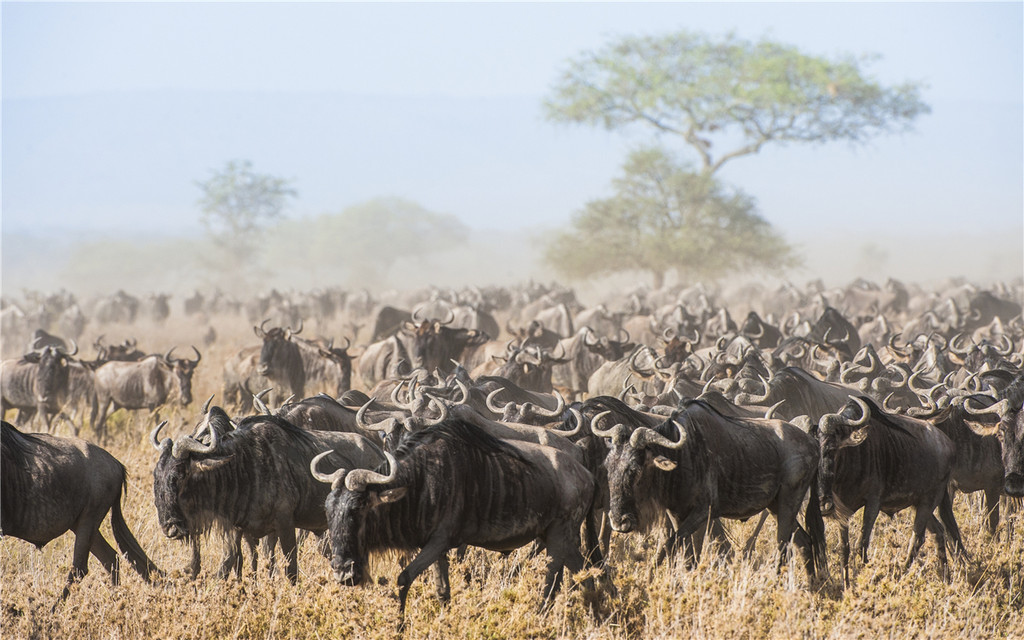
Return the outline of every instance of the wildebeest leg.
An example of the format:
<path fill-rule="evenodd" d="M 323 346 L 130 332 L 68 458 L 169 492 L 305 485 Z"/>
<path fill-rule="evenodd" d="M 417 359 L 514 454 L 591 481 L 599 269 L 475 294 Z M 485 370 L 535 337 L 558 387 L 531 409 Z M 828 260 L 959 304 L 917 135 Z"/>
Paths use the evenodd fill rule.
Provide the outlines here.
<path fill-rule="evenodd" d="M 840 525 L 841 556 L 843 576 L 844 588 L 848 588 L 850 583 L 849 565 L 851 550 L 849 538 L 849 524 L 845 522 Z"/>
<path fill-rule="evenodd" d="M 756 542 L 762 528 L 769 514 L 768 510 L 762 510 L 759 520 L 752 534 L 748 538 L 744 546 L 743 554 L 744 558 L 749 558 L 752 554 L 756 545 Z"/>
<path fill-rule="evenodd" d="M 438 597 L 442 602 L 447 604 L 450 600 L 449 562 L 448 556 L 447 552 L 442 554 L 438 560 L 434 565 L 436 582 Z"/>
<path fill-rule="evenodd" d="M 35 408 L 27 409 L 19 407 L 16 421 L 16 425 L 20 427 L 30 422 L 34 417 L 37 411 Z"/>
<path fill-rule="evenodd" d="M 278 528 L 278 536 L 281 548 L 286 564 L 286 575 L 291 584 L 296 584 L 297 580 L 298 567 L 296 543 L 296 536 L 294 526 L 287 526 Z"/>
<path fill-rule="evenodd" d="M 868 558 L 868 552 L 872 530 L 879 512 L 879 501 L 875 497 L 867 501 L 864 508 L 861 537 L 859 543 L 859 553 L 862 563 L 866 565 Z M 923 531 L 923 523 L 920 531 Z"/>
<path fill-rule="evenodd" d="M 815 563 L 814 552 L 811 537 L 804 528 L 797 523 L 792 538 L 792 542 L 800 549 L 804 560 L 805 570 L 807 574 L 808 581 L 812 583 L 816 576 L 814 561 Z"/>
<path fill-rule="evenodd" d="M 93 520 L 86 522 L 80 522 L 75 529 L 75 539 L 71 571 L 69 573 L 66 584 L 58 601 L 54 606 L 52 611 L 69 596 L 71 586 L 85 577 L 88 572 L 88 558 L 93 545 L 93 536 L 98 534 L 99 522 Z"/>
<path fill-rule="evenodd" d="M 102 445 L 106 440 L 106 421 L 111 402 L 111 398 L 107 398 L 100 402 L 99 403 L 98 417 L 93 423 L 97 439 Z"/>
<path fill-rule="evenodd" d="M 199 536 L 191 536 L 190 542 L 191 550 L 191 560 L 189 570 L 189 575 L 191 579 L 196 579 L 201 568 L 201 544 Z"/>
<path fill-rule="evenodd" d="M 592 511 L 587 514 L 584 529 L 586 548 L 585 561 L 588 566 L 599 566 L 603 564 L 604 560 L 599 535 L 599 516 L 596 512 Z"/>
<path fill-rule="evenodd" d="M 90 550 L 93 556 L 98 559 L 111 576 L 112 583 L 115 587 L 119 582 L 119 557 L 115 551 L 105 539 L 99 531 L 96 531 L 93 536 L 92 544 Z"/>
<path fill-rule="evenodd" d="M 578 528 L 575 534 L 562 526 L 556 526 L 549 529 L 545 536 L 546 544 L 550 558 L 545 583 L 542 610 L 549 608 L 553 602 L 555 596 L 561 585 L 565 567 L 574 573 L 581 571 L 584 565 L 583 557 L 580 551 Z"/>
<path fill-rule="evenodd" d="M 228 536 L 226 554 L 217 572 L 217 577 L 221 579 L 227 579 L 233 571 L 239 579 L 241 575 L 242 554 L 241 556 L 241 541 L 242 535 L 240 530 L 235 529 L 227 533 Z"/>
<path fill-rule="evenodd" d="M 277 535 L 272 533 L 264 537 L 258 541 L 259 545 L 263 550 L 267 565 L 267 573 L 268 577 L 272 577 L 276 571 L 276 548 L 278 543 L 278 539 Z M 254 539 L 251 543 L 255 546 L 258 542 Z M 256 570 L 254 565 L 253 572 Z"/>
<path fill-rule="evenodd" d="M 939 517 L 945 533 L 950 538 L 951 545 L 955 558 L 962 562 L 969 561 L 969 555 L 963 543 L 960 531 L 953 512 L 952 503 L 952 495 L 948 492 L 944 492 L 939 505 Z M 998 498 L 996 498 L 996 504 L 998 504 Z"/>
<path fill-rule="evenodd" d="M 909 552 L 903 566 L 904 572 L 908 569 L 922 546 L 924 541 L 924 536 L 925 530 L 931 526 L 934 516 L 927 506 L 919 506 L 915 508 L 915 513 L 912 537 Z M 943 547 L 943 558 L 945 555 L 945 551 Z"/>
<path fill-rule="evenodd" d="M 928 520 L 927 529 L 933 533 L 937 549 L 939 565 L 938 570 L 940 577 L 944 582 L 948 582 L 949 578 L 948 565 L 945 543 L 945 530 L 939 521 L 933 516 Z"/>
<path fill-rule="evenodd" d="M 404 629 L 404 613 L 408 592 L 413 581 L 428 567 L 436 562 L 447 553 L 450 547 L 447 538 L 436 534 L 427 543 L 410 563 L 403 570 L 396 579 L 399 590 L 400 609 L 399 613 L 400 619 L 399 630 Z"/>
<path fill-rule="evenodd" d="M 999 489 L 990 489 L 985 491 L 985 504 L 987 515 L 987 530 L 990 535 L 997 537 L 997 530 L 1000 516 L 999 509 L 999 503 L 1001 492 Z"/>

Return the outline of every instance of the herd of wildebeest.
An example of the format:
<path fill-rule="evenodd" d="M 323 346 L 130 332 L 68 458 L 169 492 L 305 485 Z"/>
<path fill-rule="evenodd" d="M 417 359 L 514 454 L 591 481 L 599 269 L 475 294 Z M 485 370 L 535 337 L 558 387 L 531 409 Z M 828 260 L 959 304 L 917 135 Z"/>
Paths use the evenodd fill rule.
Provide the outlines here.
<path fill-rule="evenodd" d="M 934 536 L 940 574 L 947 576 L 947 548 L 958 561 L 968 563 L 971 536 L 999 534 L 1000 498 L 1006 509 L 1024 494 L 1024 330 L 1021 280 L 982 287 L 956 280 L 928 289 L 891 280 L 882 285 L 860 279 L 844 287 L 751 285 L 723 290 L 698 285 L 607 294 L 599 305 L 583 306 L 570 288 L 539 285 L 380 293 L 334 290 L 265 295 L 241 302 L 221 293 L 180 300 L 179 312 L 202 328 L 215 316 L 253 329 L 253 342 L 219 364 L 205 359 L 196 345 L 151 354 L 136 340 L 94 341 L 94 359 L 83 358 L 84 327 L 128 330 L 142 318 L 158 325 L 171 315 L 170 296 L 135 297 L 123 292 L 79 304 L 73 295 L 32 293 L 3 301 L 3 348 L 24 354 L 2 361 L 2 416 L 17 408 L 17 426 L 2 423 L 1 532 L 41 546 L 70 530 L 75 534 L 72 568 L 61 599 L 86 572 L 90 552 L 117 581 L 119 556 L 98 530 L 108 511 L 116 544 L 143 579 L 161 573 L 126 526 L 120 504 L 126 481 L 124 466 L 105 449 L 111 410 L 149 410 L 154 453 L 153 492 L 159 525 L 166 537 L 192 545 L 191 576 L 199 574 L 201 541 L 215 529 L 229 540 L 219 575 L 240 575 L 246 553 L 255 572 L 260 549 L 272 571 L 278 545 L 288 579 L 298 579 L 296 543 L 312 532 L 337 581 L 350 586 L 367 581 L 370 554 L 396 551 L 405 566 L 396 580 L 402 613 L 412 581 L 434 564 L 440 599 L 449 599 L 448 554 L 473 546 L 504 553 L 530 544 L 550 557 L 542 598 L 549 605 L 565 571 L 605 567 L 612 532 L 663 536 L 656 561 L 678 553 L 695 562 L 708 540 L 718 553 L 730 553 L 721 519 L 761 518 L 744 551 L 749 554 L 768 513 L 775 516 L 779 571 L 795 543 L 812 587 L 829 580 L 825 519 L 838 526 L 843 585 L 850 582 L 849 522 L 863 509 L 858 555 L 865 562 L 876 516 L 913 508 L 913 532 L 904 566 L 909 568 L 929 532 Z M 158 412 L 167 403 L 193 404 L 191 378 L 199 366 L 222 369 L 223 391 L 198 408 L 193 430 L 173 436 Z M 956 495 L 983 491 L 987 532 L 961 532 L 952 509 Z M 211 323 L 200 341 L 204 350 L 219 339 Z M 328 326 L 347 328 L 337 336 L 313 335 Z M 76 437 L 52 435 L 66 426 Z"/>

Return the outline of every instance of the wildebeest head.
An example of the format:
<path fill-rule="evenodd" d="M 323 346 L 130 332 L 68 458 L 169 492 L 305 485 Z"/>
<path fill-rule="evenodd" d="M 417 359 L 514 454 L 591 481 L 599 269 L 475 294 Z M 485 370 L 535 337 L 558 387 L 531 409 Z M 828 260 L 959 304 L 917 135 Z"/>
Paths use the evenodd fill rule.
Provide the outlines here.
<path fill-rule="evenodd" d="M 630 532 L 638 528 L 647 529 L 656 518 L 648 503 L 652 493 L 651 488 L 656 481 L 655 474 L 676 469 L 677 463 L 672 453 L 681 449 L 687 443 L 687 432 L 684 426 L 676 421 L 677 414 L 654 429 L 639 426 L 630 435 L 627 425 L 619 424 L 607 429 L 601 429 L 598 424 L 607 412 L 603 412 L 594 417 L 591 423 L 592 432 L 599 437 L 610 439 L 611 447 L 605 460 L 611 497 L 609 517 L 613 529 L 620 532 Z"/>
<path fill-rule="evenodd" d="M 475 329 L 453 328 L 446 326 L 454 320 L 454 313 L 449 307 L 445 318 L 440 320 L 421 317 L 419 307 L 412 312 L 412 320 L 404 323 L 400 332 L 413 368 L 438 369 L 445 375 L 452 370 L 452 360 L 460 358 L 467 347 L 481 345 L 491 338 L 485 333 Z"/>
<path fill-rule="evenodd" d="M 1004 397 L 987 408 L 977 408 L 981 401 L 992 401 L 986 396 L 975 395 L 962 398 L 967 412 L 975 415 L 993 413 L 999 416 L 999 425 L 985 426 L 969 423 L 970 428 L 980 435 L 996 435 L 1000 443 L 1002 460 L 1004 471 L 1004 489 L 1007 495 L 1014 497 L 1024 497 L 1024 397 L 1024 381 L 1019 374 L 1017 378 L 1004 392 Z"/>
<path fill-rule="evenodd" d="M 205 457 L 215 452 L 219 445 L 220 433 L 229 430 L 230 420 L 220 407 L 213 407 L 204 417 L 204 424 L 209 426 L 210 442 L 205 445 L 191 436 L 185 434 L 174 441 L 169 437 L 159 440 L 159 433 L 166 421 L 157 426 L 150 434 L 151 442 L 160 454 L 154 469 L 154 497 L 159 523 L 164 534 L 169 538 L 177 540 L 187 539 L 201 532 L 204 523 L 189 520 L 185 513 L 185 506 L 197 497 L 189 495 L 189 478 L 194 469 L 200 471 L 223 462 Z"/>
<path fill-rule="evenodd" d="M 258 326 L 253 327 L 255 335 L 263 341 L 257 371 L 261 375 L 274 379 L 289 379 L 287 372 L 295 368 L 302 369 L 302 364 L 297 345 L 291 341 L 292 336 L 301 332 L 302 328 L 301 320 L 298 329 L 275 327 L 264 330 L 269 319 L 264 321 Z"/>
<path fill-rule="evenodd" d="M 182 358 L 172 358 L 173 348 L 164 356 L 164 361 L 174 374 L 177 382 L 182 405 L 186 406 L 192 403 L 192 391 L 191 389 L 192 377 L 197 366 L 201 359 L 201 354 L 196 347 L 192 346 L 193 350 L 197 356 L 195 360 L 191 360 Z"/>
<path fill-rule="evenodd" d="M 326 475 L 316 468 L 320 460 L 332 452 L 326 451 L 315 457 L 310 463 L 310 471 L 317 480 L 330 484 L 332 488 L 325 502 L 332 551 L 331 568 L 336 581 L 352 587 L 361 584 L 365 578 L 369 555 L 369 546 L 366 539 L 366 522 L 369 511 L 381 504 L 396 502 L 406 495 L 407 489 L 402 486 L 392 486 L 397 477 L 399 466 L 394 456 L 385 451 L 387 474 L 365 469 L 347 470 L 343 468 Z"/>
<path fill-rule="evenodd" d="M 34 383 L 37 402 L 46 405 L 55 410 L 61 394 L 66 391 L 68 383 L 68 362 L 78 351 L 77 345 L 71 340 L 73 350 L 69 352 L 58 346 L 47 346 L 23 357 L 23 359 L 37 364 Z"/>
<path fill-rule="evenodd" d="M 831 515 L 835 509 L 832 488 L 835 476 L 837 455 L 842 448 L 861 445 L 868 436 L 870 426 L 871 410 L 867 403 L 860 397 L 851 397 L 851 400 L 840 413 L 822 415 L 817 428 L 820 451 L 819 470 L 818 474 L 820 507 L 823 515 Z"/>

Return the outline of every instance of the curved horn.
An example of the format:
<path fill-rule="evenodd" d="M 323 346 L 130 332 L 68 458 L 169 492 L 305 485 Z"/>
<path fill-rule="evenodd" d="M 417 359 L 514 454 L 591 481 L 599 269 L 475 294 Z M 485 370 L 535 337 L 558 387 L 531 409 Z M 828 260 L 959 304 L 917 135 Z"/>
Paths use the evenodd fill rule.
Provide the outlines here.
<path fill-rule="evenodd" d="M 658 433 L 654 430 L 646 427 L 641 427 L 634 431 L 630 438 L 629 442 L 632 447 L 636 449 L 641 449 L 646 448 L 652 444 L 666 448 L 676 450 L 681 449 L 685 444 L 687 440 L 686 432 L 680 424 L 674 420 L 671 421 L 676 428 L 679 434 L 679 441 L 672 441 Z"/>
<path fill-rule="evenodd" d="M 319 462 L 325 457 L 333 453 L 333 450 L 326 450 L 313 458 L 310 462 L 309 468 L 312 476 L 317 480 L 332 486 L 338 481 L 344 478 L 349 471 L 341 467 L 330 474 L 323 474 L 317 470 Z"/>
<path fill-rule="evenodd" d="M 208 414 L 210 406 L 215 394 L 212 394 L 207 400 L 202 407 L 202 415 Z"/>
<path fill-rule="evenodd" d="M 413 308 L 411 315 L 411 319 L 414 324 L 419 325 L 423 320 L 419 315 L 422 309 L 423 305 L 422 303 Z"/>
<path fill-rule="evenodd" d="M 176 347 L 172 347 L 164 356 L 164 360 L 170 364 L 174 364 L 176 361 L 176 359 L 173 359 L 171 356 Z"/>
<path fill-rule="evenodd" d="M 972 349 L 968 348 L 961 348 L 960 344 L 965 334 L 961 332 L 955 335 L 948 343 L 948 350 L 952 353 L 962 357 L 968 355 Z M 973 343 L 973 338 L 971 338 L 971 342 Z"/>
<path fill-rule="evenodd" d="M 751 394 L 747 394 L 748 403 L 755 404 L 765 402 L 771 394 L 769 383 L 764 377 L 758 374 L 758 378 L 762 383 L 765 390 L 764 395 L 758 396 Z"/>
<path fill-rule="evenodd" d="M 196 354 L 196 358 L 193 362 L 193 364 L 197 365 L 201 360 L 201 354 L 197 348 L 193 345 L 191 345 L 191 347 L 195 353 Z"/>
<path fill-rule="evenodd" d="M 575 421 L 575 427 L 569 430 L 555 430 L 561 437 L 570 438 L 575 437 L 581 433 L 584 423 L 584 419 L 581 412 L 574 408 L 570 408 L 569 411 L 571 415 L 571 419 Z"/>
<path fill-rule="evenodd" d="M 970 406 L 970 401 L 975 398 L 972 396 L 965 396 L 961 403 L 968 414 L 979 416 L 989 414 L 997 414 L 1001 419 L 1005 419 L 1008 412 L 1009 402 L 1006 398 L 984 409 L 975 409 Z"/>
<path fill-rule="evenodd" d="M 441 325 L 447 325 L 454 321 L 455 317 L 454 311 L 451 306 L 445 305 L 447 309 L 446 319 L 439 321 Z"/>
<path fill-rule="evenodd" d="M 785 399 L 782 399 L 767 409 L 764 415 L 764 419 L 769 420 L 774 419 L 774 414 L 778 407 L 785 402 Z"/>
<path fill-rule="evenodd" d="M 175 441 L 172 447 L 172 456 L 177 459 L 182 459 L 191 453 L 204 454 L 209 454 L 214 452 L 217 448 L 219 444 L 219 431 L 211 426 L 209 429 L 210 437 L 210 441 L 209 445 L 204 445 L 197 440 L 190 436 L 184 436 Z"/>
<path fill-rule="evenodd" d="M 998 334 L 998 343 L 992 347 L 999 355 L 1005 358 L 1007 356 L 1011 353 L 1014 344 L 1006 334 Z M 1003 350 L 998 347 L 1004 343 L 1006 345 Z"/>
<path fill-rule="evenodd" d="M 389 466 L 389 472 L 387 475 L 378 473 L 367 469 L 357 469 L 349 472 L 345 479 L 345 485 L 347 489 L 354 492 L 363 491 L 370 485 L 376 485 L 385 484 L 394 480 L 397 476 L 397 461 L 391 453 L 385 451 L 384 454 Z"/>
<path fill-rule="evenodd" d="M 556 390 L 552 392 L 556 399 L 556 408 L 553 410 L 547 410 L 539 406 L 534 406 L 534 412 L 537 416 L 551 418 L 559 417 L 564 411 L 565 407 L 565 401 L 561 394 Z"/>
<path fill-rule="evenodd" d="M 597 414 L 592 418 L 590 423 L 592 433 L 599 438 L 611 439 L 614 444 L 620 444 L 626 440 L 629 432 L 627 426 L 621 423 L 617 423 L 607 430 L 603 430 L 598 427 L 600 420 L 612 412 L 607 410 Z"/>
<path fill-rule="evenodd" d="M 158 435 L 161 430 L 169 421 L 165 420 L 160 423 L 151 431 L 150 436 L 150 440 L 156 450 L 162 452 L 163 447 L 161 443 L 158 438 Z M 164 439 L 169 442 L 170 438 L 169 438 Z"/>
<path fill-rule="evenodd" d="M 401 379 L 391 392 L 390 396 L 391 402 L 397 406 L 403 406 L 404 403 L 400 402 L 399 397 L 401 388 L 408 382 L 406 379 Z"/>
<path fill-rule="evenodd" d="M 261 322 L 259 326 L 254 326 L 254 332 L 256 336 L 263 339 L 267 336 L 264 326 L 271 320 L 268 318 Z"/>
<path fill-rule="evenodd" d="M 500 415 L 504 413 L 504 407 L 499 407 L 494 401 L 497 395 L 506 389 L 503 387 L 498 387 L 490 392 L 487 396 L 485 404 L 490 411 Z"/>
<path fill-rule="evenodd" d="M 861 408 L 862 416 L 857 420 L 850 420 L 844 417 L 841 412 L 824 414 L 819 421 L 819 429 L 823 432 L 830 426 L 843 425 L 857 427 L 864 425 L 870 417 L 870 409 L 864 401 L 857 396 L 848 396 Z"/>
<path fill-rule="evenodd" d="M 459 401 L 454 403 L 458 405 L 463 405 L 467 403 L 470 395 L 470 391 L 467 385 L 458 378 L 454 378 L 453 382 L 460 392 L 462 397 Z"/>
<path fill-rule="evenodd" d="M 256 407 L 264 414 L 269 416 L 273 414 L 262 399 L 262 396 L 271 391 L 271 388 L 267 388 L 257 394 L 253 394 L 253 402 Z"/>
<path fill-rule="evenodd" d="M 439 417 L 435 419 L 423 420 L 424 427 L 428 427 L 435 426 L 443 422 L 448 418 L 449 412 L 447 405 L 434 395 L 428 393 L 424 395 L 428 397 L 430 404 L 433 404 L 438 407 Z"/>

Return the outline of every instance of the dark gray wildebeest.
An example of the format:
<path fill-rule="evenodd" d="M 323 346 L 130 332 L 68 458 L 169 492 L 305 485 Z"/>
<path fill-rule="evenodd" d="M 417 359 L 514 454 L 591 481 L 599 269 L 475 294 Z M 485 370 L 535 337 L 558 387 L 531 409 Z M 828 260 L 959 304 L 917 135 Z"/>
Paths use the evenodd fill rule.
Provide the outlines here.
<path fill-rule="evenodd" d="M 592 425 L 595 435 L 611 439 L 612 445 L 605 463 L 608 471 L 611 500 L 610 518 L 613 529 L 624 533 L 646 529 L 660 520 L 661 513 L 666 512 L 678 536 L 683 537 L 709 527 L 711 518 L 747 519 L 767 509 L 775 515 L 777 524 L 778 567 L 781 571 L 791 539 L 803 550 L 808 578 L 813 580 L 817 570 L 826 575 L 824 528 L 814 484 L 818 460 L 817 446 L 812 437 L 785 421 L 727 417 L 700 400 L 685 400 L 670 418 L 654 428 L 639 427 L 626 439 L 617 435 L 620 425 L 604 430 Z M 811 496 L 805 515 L 806 531 L 796 520 L 803 500 L 809 491 Z"/>
<path fill-rule="evenodd" d="M 102 443 L 106 438 L 106 419 L 112 404 L 114 410 L 121 408 L 129 410 L 147 409 L 153 412 L 167 402 L 172 390 L 176 390 L 181 404 L 187 407 L 192 401 L 191 381 L 194 371 L 201 359 L 201 353 L 193 346 L 193 350 L 197 356 L 195 360 L 172 358 L 173 348 L 164 356 L 152 355 L 135 362 L 111 361 L 100 366 L 92 373 L 99 414 L 93 424 L 97 437 Z"/>
<path fill-rule="evenodd" d="M 65 438 L 43 434 L 23 434 L 7 422 L 2 422 L 0 445 L 0 535 L 10 535 L 27 541 L 40 548 L 69 530 L 75 534 L 72 568 L 60 600 L 68 596 L 71 585 L 88 573 L 88 557 L 91 552 L 111 575 L 114 586 L 119 580 L 119 557 L 99 531 L 101 522 L 111 511 L 111 527 L 115 540 L 132 565 L 145 580 L 159 570 L 149 559 L 125 523 L 120 504 L 127 480 L 124 466 L 104 449 L 78 438 Z"/>
<path fill-rule="evenodd" d="M 912 416 L 931 422 L 952 440 L 956 449 L 956 459 L 951 478 L 951 486 L 961 492 L 968 493 L 984 490 L 987 521 L 986 525 L 989 534 L 995 534 L 999 521 L 999 500 L 1004 488 L 1004 469 L 1001 457 L 1000 442 L 996 436 L 999 419 L 984 409 L 974 409 L 974 407 L 989 407 L 996 401 L 986 394 L 962 397 L 964 401 L 971 397 L 971 405 L 965 408 L 959 398 L 948 406 L 939 408 L 928 398 L 932 411 L 922 409 L 910 412 Z M 987 415 L 972 417 L 970 410 Z M 989 429 L 988 434 L 975 433 Z"/>
<path fill-rule="evenodd" d="M 449 308 L 449 315 L 443 320 L 422 319 L 415 310 L 411 320 L 404 323 L 394 335 L 369 345 L 360 357 L 357 367 L 360 376 L 366 386 L 371 387 L 381 380 L 398 376 L 413 369 L 422 368 L 432 372 L 436 369 L 443 375 L 448 375 L 454 368 L 453 360 L 461 360 L 466 349 L 482 345 L 491 339 L 487 334 L 475 329 L 453 328 L 446 326 L 455 317 Z"/>
<path fill-rule="evenodd" d="M 351 379 L 351 366 L 344 348 L 333 352 L 333 340 L 328 347 L 296 337 L 303 329 L 301 320 L 297 329 L 276 327 L 265 330 L 267 319 L 259 326 L 253 326 L 254 332 L 263 342 L 256 372 L 268 379 L 272 385 L 297 397 L 304 397 L 307 386 L 327 385 L 335 395 L 340 395 L 349 390 Z M 258 390 L 250 388 L 250 393 Z"/>
<path fill-rule="evenodd" d="M 60 412 L 67 399 L 69 372 L 69 364 L 78 350 L 73 340 L 73 349 L 70 353 L 57 346 L 47 346 L 38 351 L 27 354 L 16 360 L 6 360 L 0 363 L 0 418 L 5 417 L 8 409 L 18 408 L 18 424 L 23 425 L 37 415 L 42 416 L 48 431 L 52 429 L 51 417 Z"/>
<path fill-rule="evenodd" d="M 999 425 L 989 426 L 970 425 L 981 435 L 996 435 L 1000 444 L 1002 463 L 1004 471 L 1003 488 L 1007 495 L 1016 498 L 1024 497 L 1024 374 L 1018 373 L 1012 382 L 1000 393 L 998 402 L 985 409 L 977 408 L 982 402 L 970 396 L 963 399 L 964 407 L 970 412 L 976 414 L 993 414 L 999 417 Z"/>
<path fill-rule="evenodd" d="M 297 580 L 296 527 L 322 534 L 327 528 L 324 503 L 329 489 L 309 476 L 310 465 L 315 456 L 326 449 L 334 451 L 330 457 L 335 467 L 343 465 L 349 468 L 376 468 L 383 460 L 383 452 L 367 438 L 357 434 L 303 430 L 275 416 L 251 416 L 241 421 L 236 429 L 220 407 L 213 407 L 206 411 L 194 434 L 158 440 L 160 425 L 151 433 L 151 441 L 160 453 L 154 471 L 154 493 L 159 523 L 165 535 L 172 539 L 190 541 L 193 553 L 190 573 L 197 576 L 200 566 L 199 538 L 215 526 L 234 536 L 234 548 L 220 568 L 219 576 L 226 577 L 231 570 L 241 574 L 241 538 L 245 538 L 253 549 L 255 541 L 268 535 L 279 541 L 286 561 L 286 575 L 293 584 Z M 208 442 L 203 442 L 199 434 L 209 434 Z M 256 569 L 255 552 L 251 568 Z"/>
<path fill-rule="evenodd" d="M 952 440 L 930 422 L 885 413 L 866 396 L 855 396 L 840 412 L 822 415 L 816 430 L 821 454 L 818 474 L 819 496 L 822 514 L 837 519 L 840 529 L 844 584 L 849 585 L 849 520 L 859 509 L 864 508 L 862 532 L 859 547 L 860 558 L 865 564 L 872 530 L 879 511 L 892 515 L 911 506 L 915 511 L 912 542 L 903 570 L 910 566 L 922 546 L 926 528 L 935 535 L 941 575 L 946 577 L 946 537 L 959 557 L 967 558 L 952 508 L 951 497 L 947 489 L 954 469 L 956 449 Z M 933 516 L 937 507 L 942 524 Z"/>
<path fill-rule="evenodd" d="M 561 583 L 564 567 L 575 573 L 585 566 L 580 549 L 580 527 L 591 506 L 594 493 L 594 478 L 583 466 L 559 450 L 531 443 L 502 441 L 461 420 L 451 419 L 408 436 L 385 466 L 376 471 L 340 469 L 318 477 L 332 488 L 326 502 L 333 556 L 331 566 L 335 579 L 346 585 L 359 585 L 366 579 L 369 553 L 397 550 L 419 553 L 398 577 L 401 626 L 410 585 L 428 567 L 437 562 L 439 596 L 444 602 L 450 598 L 447 552 L 463 544 L 499 551 L 509 551 L 541 539 L 550 557 L 543 593 L 545 605 L 550 604 Z"/>

